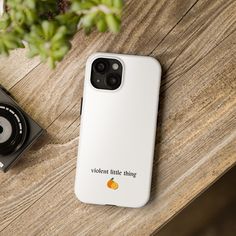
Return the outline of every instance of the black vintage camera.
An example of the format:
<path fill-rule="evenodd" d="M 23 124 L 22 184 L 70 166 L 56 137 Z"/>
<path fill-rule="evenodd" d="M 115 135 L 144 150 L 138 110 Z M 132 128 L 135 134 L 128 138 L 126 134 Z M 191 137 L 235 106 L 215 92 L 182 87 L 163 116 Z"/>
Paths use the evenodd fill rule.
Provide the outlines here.
<path fill-rule="evenodd" d="M 19 107 L 8 92 L 0 85 L 0 170 L 3 170 L 5 172 L 18 160 L 22 153 L 32 145 L 38 138 L 43 132 L 43 129 Z"/>

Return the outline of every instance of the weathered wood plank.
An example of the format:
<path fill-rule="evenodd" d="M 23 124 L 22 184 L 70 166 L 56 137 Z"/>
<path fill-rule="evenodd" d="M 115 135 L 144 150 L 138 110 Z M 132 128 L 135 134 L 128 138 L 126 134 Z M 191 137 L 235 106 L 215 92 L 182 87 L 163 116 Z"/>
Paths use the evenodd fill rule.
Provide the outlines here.
<path fill-rule="evenodd" d="M 2 84 L 5 88 L 9 89 L 22 79 L 41 62 L 36 58 L 34 59 L 28 59 L 26 56 L 26 50 L 24 49 L 18 49 L 13 52 L 12 53 L 9 58 L 2 56 L 0 58 L 0 84 Z"/>

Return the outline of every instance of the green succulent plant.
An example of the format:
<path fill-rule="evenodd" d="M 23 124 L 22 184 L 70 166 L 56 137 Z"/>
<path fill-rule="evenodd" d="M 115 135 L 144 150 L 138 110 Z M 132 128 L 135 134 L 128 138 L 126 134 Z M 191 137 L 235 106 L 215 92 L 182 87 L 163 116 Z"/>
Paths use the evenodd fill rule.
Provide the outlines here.
<path fill-rule="evenodd" d="M 29 57 L 40 56 L 42 62 L 48 61 L 51 67 L 54 68 L 57 62 L 61 61 L 71 47 L 71 40 L 78 30 L 84 29 L 85 33 L 87 34 L 96 29 L 101 32 L 112 31 L 110 32 L 116 33 L 120 31 L 121 21 L 121 15 L 123 7 L 123 0 L 5 0 L 2 13 L 0 17 L 0 54 L 9 55 L 10 51 L 17 48 L 28 47 L 28 53 Z"/>

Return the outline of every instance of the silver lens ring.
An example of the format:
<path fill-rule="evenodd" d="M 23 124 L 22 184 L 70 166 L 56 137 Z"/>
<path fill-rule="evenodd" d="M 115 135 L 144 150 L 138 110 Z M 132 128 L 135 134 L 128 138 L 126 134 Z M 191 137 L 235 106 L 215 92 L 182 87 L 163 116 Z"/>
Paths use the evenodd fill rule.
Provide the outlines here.
<path fill-rule="evenodd" d="M 3 143 L 5 143 L 11 136 L 12 132 L 12 128 L 11 124 L 5 117 L 1 116 L 0 117 L 0 144 Z"/>

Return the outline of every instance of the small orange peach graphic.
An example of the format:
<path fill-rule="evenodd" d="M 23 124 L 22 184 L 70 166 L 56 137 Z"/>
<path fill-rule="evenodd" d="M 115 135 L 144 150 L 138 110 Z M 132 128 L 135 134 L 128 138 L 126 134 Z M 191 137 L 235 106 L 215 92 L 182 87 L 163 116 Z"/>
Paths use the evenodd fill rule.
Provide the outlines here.
<path fill-rule="evenodd" d="M 114 190 L 118 189 L 119 186 L 117 182 L 114 181 L 114 178 L 111 178 L 107 183 L 107 187 Z"/>

